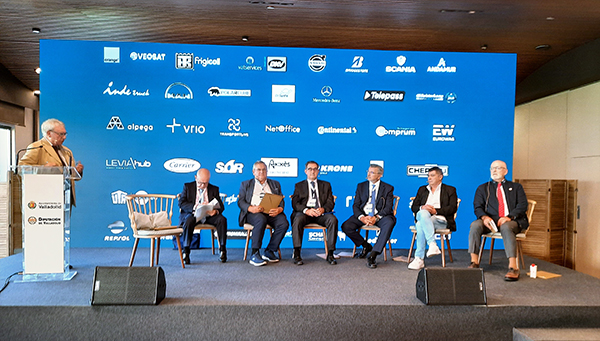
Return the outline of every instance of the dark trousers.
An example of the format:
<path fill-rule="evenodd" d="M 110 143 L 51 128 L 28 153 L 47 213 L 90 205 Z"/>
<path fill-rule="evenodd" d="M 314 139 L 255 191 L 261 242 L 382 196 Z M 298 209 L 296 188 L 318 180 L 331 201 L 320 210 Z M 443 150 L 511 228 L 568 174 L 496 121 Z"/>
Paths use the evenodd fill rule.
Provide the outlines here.
<path fill-rule="evenodd" d="M 392 215 L 385 216 L 377 222 L 376 226 L 380 228 L 380 233 L 372 250 L 381 254 L 385 246 L 391 235 L 393 229 L 396 223 L 396 218 Z M 356 246 L 359 246 L 363 244 L 365 240 L 360 233 L 360 229 L 364 224 L 354 216 L 352 216 L 342 224 L 342 231 L 353 241 Z"/>
<path fill-rule="evenodd" d="M 226 250 L 227 232 L 227 219 L 220 214 L 215 214 L 214 216 L 206 217 L 205 224 L 209 224 L 215 226 L 217 231 L 217 235 L 219 243 L 219 250 Z M 183 233 L 183 247 L 190 247 L 190 245 L 194 231 L 194 227 L 202 222 L 196 222 L 195 215 L 189 214 L 186 219 L 183 225 L 184 232 Z"/>
<path fill-rule="evenodd" d="M 310 223 L 315 223 L 326 227 L 327 235 L 327 245 L 329 251 L 334 251 L 337 239 L 338 229 L 338 221 L 334 214 L 326 214 L 316 217 L 312 217 L 300 212 L 294 212 L 292 215 L 292 235 L 294 248 L 302 246 L 304 226 Z"/>
<path fill-rule="evenodd" d="M 289 223 L 285 215 L 281 213 L 274 217 L 272 217 L 264 213 L 251 213 L 249 211 L 246 217 L 246 222 L 254 226 L 252 233 L 252 249 L 260 249 L 262 246 L 262 242 L 267 224 L 273 227 L 273 234 L 270 239 L 270 241 L 266 248 L 266 249 L 276 253 L 289 227 Z"/>

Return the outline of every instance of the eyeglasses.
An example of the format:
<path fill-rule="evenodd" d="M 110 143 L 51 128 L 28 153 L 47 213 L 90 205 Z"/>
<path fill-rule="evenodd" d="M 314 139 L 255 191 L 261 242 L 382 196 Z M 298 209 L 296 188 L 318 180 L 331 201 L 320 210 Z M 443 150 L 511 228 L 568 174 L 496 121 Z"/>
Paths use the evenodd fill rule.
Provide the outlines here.
<path fill-rule="evenodd" d="M 61 137 L 65 137 L 67 136 L 67 132 L 61 133 L 55 132 L 57 131 L 49 130 L 52 132 L 60 136 Z"/>
<path fill-rule="evenodd" d="M 318 168 L 310 167 L 306 168 L 307 171 L 318 171 Z"/>
<path fill-rule="evenodd" d="M 507 168 L 500 166 L 496 166 L 498 167 L 491 167 L 490 169 L 491 171 L 498 170 L 502 170 Z"/>
<path fill-rule="evenodd" d="M 210 182 L 197 182 L 198 185 L 206 185 Z"/>

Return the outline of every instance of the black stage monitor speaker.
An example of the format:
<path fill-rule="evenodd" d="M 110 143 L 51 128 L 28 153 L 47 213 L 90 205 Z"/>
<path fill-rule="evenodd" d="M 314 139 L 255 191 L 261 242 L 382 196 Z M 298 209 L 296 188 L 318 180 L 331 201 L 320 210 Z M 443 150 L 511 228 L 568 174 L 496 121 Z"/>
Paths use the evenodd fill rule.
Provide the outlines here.
<path fill-rule="evenodd" d="M 487 304 L 484 277 L 482 269 L 463 269 L 441 268 L 423 268 L 418 275 L 416 285 L 416 296 L 424 303 L 428 305 L 483 305 Z"/>
<path fill-rule="evenodd" d="M 157 305 L 165 298 L 166 290 L 166 284 L 164 272 L 161 267 L 95 267 L 91 305 Z"/>

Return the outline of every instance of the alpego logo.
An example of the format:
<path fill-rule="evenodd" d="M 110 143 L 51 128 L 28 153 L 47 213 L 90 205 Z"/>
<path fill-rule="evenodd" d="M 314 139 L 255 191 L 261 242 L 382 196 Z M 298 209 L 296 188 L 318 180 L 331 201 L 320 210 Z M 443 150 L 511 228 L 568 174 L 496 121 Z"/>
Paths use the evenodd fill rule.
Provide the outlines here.
<path fill-rule="evenodd" d="M 405 93 L 405 91 L 394 91 L 372 90 L 366 90 L 364 94 L 363 100 L 368 101 L 391 101 L 389 102 L 403 101 Z"/>
<path fill-rule="evenodd" d="M 174 173 L 191 173 L 196 171 L 200 168 L 201 164 L 197 161 L 192 159 L 186 158 L 174 158 L 164 162 L 163 166 L 167 170 Z"/>

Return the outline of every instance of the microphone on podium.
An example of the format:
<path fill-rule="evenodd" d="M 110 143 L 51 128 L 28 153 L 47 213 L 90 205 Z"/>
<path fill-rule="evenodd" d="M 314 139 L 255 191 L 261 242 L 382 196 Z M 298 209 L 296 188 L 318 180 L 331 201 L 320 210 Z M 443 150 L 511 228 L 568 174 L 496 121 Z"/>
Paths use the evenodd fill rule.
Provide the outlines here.
<path fill-rule="evenodd" d="M 30 150 L 43 148 L 43 145 L 39 145 L 41 146 L 34 147 L 24 148 L 18 151 L 17 150 L 16 157 L 16 161 L 15 168 L 17 167 L 20 159 L 19 156 L 20 153 L 24 151 Z"/>

